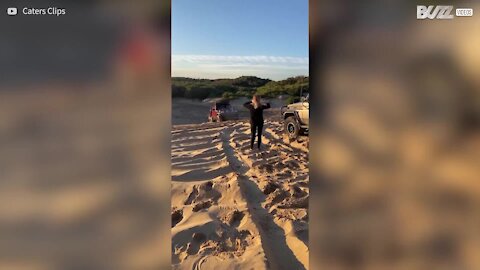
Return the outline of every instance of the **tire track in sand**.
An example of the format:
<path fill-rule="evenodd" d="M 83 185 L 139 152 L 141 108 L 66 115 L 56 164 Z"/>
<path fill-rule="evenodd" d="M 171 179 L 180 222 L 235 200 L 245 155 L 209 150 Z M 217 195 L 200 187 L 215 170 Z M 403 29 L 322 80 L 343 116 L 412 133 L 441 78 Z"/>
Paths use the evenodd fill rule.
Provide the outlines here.
<path fill-rule="evenodd" d="M 262 246 L 264 250 L 267 262 L 267 268 L 275 270 L 305 270 L 304 266 L 297 258 L 287 244 L 285 236 L 285 231 L 275 223 L 273 216 L 261 205 L 265 200 L 265 196 L 256 183 L 247 176 L 247 172 L 252 169 L 248 165 L 230 144 L 231 134 L 235 127 L 230 125 L 220 132 L 220 137 L 222 141 L 222 146 L 225 152 L 227 160 L 232 169 L 238 176 L 238 182 L 242 195 L 246 201 L 248 210 L 260 234 Z"/>

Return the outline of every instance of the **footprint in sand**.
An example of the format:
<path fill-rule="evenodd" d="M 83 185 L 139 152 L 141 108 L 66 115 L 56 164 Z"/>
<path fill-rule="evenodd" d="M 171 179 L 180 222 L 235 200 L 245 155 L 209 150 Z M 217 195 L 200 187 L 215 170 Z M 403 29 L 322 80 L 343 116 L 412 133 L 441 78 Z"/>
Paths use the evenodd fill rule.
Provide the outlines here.
<path fill-rule="evenodd" d="M 302 189 L 299 185 L 295 184 L 294 184 L 291 192 L 293 197 L 298 198 L 304 197 L 304 196 L 308 195 L 308 192 Z"/>
<path fill-rule="evenodd" d="M 278 163 L 274 166 L 275 169 L 280 171 L 281 170 L 285 168 L 286 166 L 286 165 L 280 162 Z"/>
<path fill-rule="evenodd" d="M 279 185 L 273 182 L 269 181 L 264 187 L 262 191 L 263 193 L 263 194 L 267 195 L 270 194 L 279 188 Z"/>
<path fill-rule="evenodd" d="M 240 211 L 237 209 L 230 209 L 226 208 L 219 216 L 219 219 L 222 223 L 230 226 L 231 227 L 238 227 L 245 216 L 245 213 Z"/>
<path fill-rule="evenodd" d="M 300 168 L 299 164 L 295 161 L 288 161 L 287 163 L 286 161 L 286 166 L 291 169 L 298 169 Z"/>
<path fill-rule="evenodd" d="M 204 208 L 208 208 L 216 202 L 221 197 L 221 193 L 217 190 L 214 189 L 214 184 L 212 181 L 208 181 L 199 185 L 194 185 L 189 193 L 188 198 L 184 201 L 184 205 L 191 205 L 197 203 L 194 207 L 194 211 L 196 212 Z"/>
<path fill-rule="evenodd" d="M 210 200 L 207 201 L 198 203 L 194 206 L 193 211 L 193 212 L 197 212 L 201 210 L 210 208 L 212 205 L 212 201 Z"/>
<path fill-rule="evenodd" d="M 198 190 L 196 186 L 193 186 L 192 190 L 189 195 L 187 199 L 184 203 L 186 205 L 190 205 L 198 195 Z"/>
<path fill-rule="evenodd" d="M 269 194 L 266 200 L 267 202 L 265 206 L 268 208 L 272 207 L 272 206 L 280 203 L 290 196 L 289 195 L 285 190 L 278 188 L 280 189 L 277 189 L 273 192 Z"/>
<path fill-rule="evenodd" d="M 234 211 L 229 213 L 231 213 L 231 214 L 227 216 L 228 222 L 229 225 L 231 226 L 238 227 L 242 220 L 245 214 L 237 210 Z"/>
<path fill-rule="evenodd" d="M 308 200 L 309 196 L 308 195 L 301 198 L 296 199 L 292 199 L 286 202 L 279 205 L 278 208 L 282 209 L 301 208 L 308 208 Z"/>
<path fill-rule="evenodd" d="M 258 166 L 260 167 L 259 168 L 260 170 L 271 174 L 271 172 L 272 174 L 274 170 L 273 165 L 269 164 L 263 164 Z"/>
<path fill-rule="evenodd" d="M 172 218 L 172 228 L 176 226 L 183 218 L 183 210 L 179 209 L 181 210 L 176 210 L 171 214 Z"/>
<path fill-rule="evenodd" d="M 209 181 L 205 183 L 201 185 L 200 184 L 200 189 L 201 189 L 207 192 L 212 190 L 213 186 L 213 182 L 211 181 Z"/>

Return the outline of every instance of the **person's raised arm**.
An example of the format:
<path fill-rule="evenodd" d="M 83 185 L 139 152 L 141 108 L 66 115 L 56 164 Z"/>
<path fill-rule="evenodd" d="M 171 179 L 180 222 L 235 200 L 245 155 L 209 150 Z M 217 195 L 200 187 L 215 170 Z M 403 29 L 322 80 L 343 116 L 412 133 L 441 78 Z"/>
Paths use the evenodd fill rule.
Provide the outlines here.
<path fill-rule="evenodd" d="M 251 101 L 248 101 L 244 103 L 243 106 L 248 109 L 250 109 L 252 105 L 251 106 Z"/>
<path fill-rule="evenodd" d="M 264 109 L 268 109 L 271 108 L 270 103 L 267 103 L 264 105 L 263 106 Z"/>

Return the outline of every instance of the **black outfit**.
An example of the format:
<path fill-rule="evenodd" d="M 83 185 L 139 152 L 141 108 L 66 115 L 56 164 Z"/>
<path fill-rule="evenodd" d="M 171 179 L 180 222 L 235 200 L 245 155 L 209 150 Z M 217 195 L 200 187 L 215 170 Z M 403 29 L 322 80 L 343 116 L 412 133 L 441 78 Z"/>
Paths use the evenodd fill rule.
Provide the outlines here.
<path fill-rule="evenodd" d="M 268 103 L 257 108 L 254 108 L 253 104 L 251 102 L 247 102 L 243 104 L 250 112 L 251 135 L 251 149 L 253 149 L 254 142 L 257 131 L 258 131 L 258 149 L 260 149 L 261 143 L 261 139 L 264 121 L 263 116 L 263 110 L 266 109 L 270 108 L 270 104 Z"/>

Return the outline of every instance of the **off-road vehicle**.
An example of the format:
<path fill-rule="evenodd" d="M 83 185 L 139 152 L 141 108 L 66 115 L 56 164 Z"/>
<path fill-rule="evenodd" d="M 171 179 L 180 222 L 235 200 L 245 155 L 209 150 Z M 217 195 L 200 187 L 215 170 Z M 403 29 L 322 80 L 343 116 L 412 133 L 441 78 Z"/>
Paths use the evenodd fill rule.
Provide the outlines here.
<path fill-rule="evenodd" d="M 237 110 L 232 106 L 231 106 L 229 101 L 227 100 L 216 100 L 212 102 L 212 103 L 208 117 L 208 121 L 211 122 L 220 122 L 228 120 L 238 120 L 239 118 L 239 114 Z"/>
<path fill-rule="evenodd" d="M 308 134 L 309 126 L 309 95 L 301 98 L 300 102 L 295 103 L 282 107 L 281 111 L 282 117 L 284 120 L 284 129 L 287 135 L 290 140 L 296 140 L 299 135 L 304 134 Z"/>

